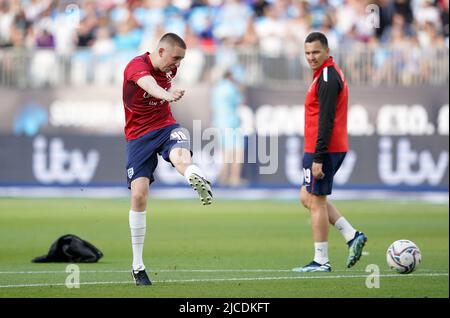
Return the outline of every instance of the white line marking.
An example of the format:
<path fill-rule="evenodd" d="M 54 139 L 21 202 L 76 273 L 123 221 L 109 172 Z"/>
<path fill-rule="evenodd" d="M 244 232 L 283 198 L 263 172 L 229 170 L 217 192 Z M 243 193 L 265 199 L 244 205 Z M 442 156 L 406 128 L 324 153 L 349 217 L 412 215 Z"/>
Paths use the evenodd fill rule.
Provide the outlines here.
<path fill-rule="evenodd" d="M 309 279 L 330 279 L 353 278 L 366 278 L 368 275 L 337 275 L 329 276 L 324 273 L 326 275 L 316 276 L 304 276 L 272 277 L 255 277 L 233 278 L 224 278 L 202 279 L 196 279 L 174 280 L 162 280 L 158 282 L 164 283 L 191 282 L 199 282 L 222 281 L 248 281 L 271 280 L 286 280 Z M 429 274 L 411 274 L 407 275 L 395 274 L 382 274 L 378 276 L 382 277 L 406 277 L 429 276 L 448 276 L 448 273 L 431 273 Z"/>
<path fill-rule="evenodd" d="M 330 279 L 353 278 L 366 278 L 368 275 L 336 275 L 330 276 L 324 273 L 324 275 L 318 276 L 301 276 L 279 277 L 250 277 L 228 278 L 214 278 L 200 279 L 162 280 L 154 280 L 153 283 L 178 283 L 201 282 L 247 281 L 281 280 L 290 280 L 313 279 Z M 425 273 L 411 274 L 406 275 L 396 274 L 381 274 L 380 277 L 398 278 L 409 277 L 419 277 L 442 276 L 448 276 L 448 273 Z M 0 285 L 0 288 L 34 287 L 64 286 L 64 283 L 39 283 L 35 284 L 26 284 L 4 285 Z M 80 282 L 80 285 L 94 285 L 117 284 L 133 284 L 133 281 L 99 281 L 97 282 Z"/>
<path fill-rule="evenodd" d="M 66 271 L 64 270 L 56 270 L 54 271 L 1 271 L 0 274 L 51 274 L 66 273 Z M 125 270 L 80 270 L 80 273 L 114 273 L 127 272 L 131 272 L 131 269 L 127 271 Z"/>
<path fill-rule="evenodd" d="M 37 283 L 35 284 L 27 284 L 7 285 L 0 285 L 0 288 L 4 288 L 25 287 L 40 287 L 59 286 L 66 286 L 66 284 L 64 283 L 49 283 L 51 284 L 45 283 Z M 114 284 L 128 284 L 135 283 L 132 281 L 102 281 L 98 282 L 80 282 L 80 285 L 95 285 Z"/>
<path fill-rule="evenodd" d="M 210 273 L 233 272 L 292 272 L 292 269 L 151 269 L 147 268 L 146 270 L 150 273 L 160 273 L 165 272 L 174 273 L 178 272 L 183 273 Z M 52 271 L 0 271 L 0 275 L 3 274 L 55 274 L 64 274 L 68 273 L 64 270 L 56 270 Z M 80 270 L 80 273 L 127 273 L 131 271 L 131 270 Z M 421 267 L 420 272 L 447 272 L 449 269 L 422 269 Z M 362 269 L 359 270 L 355 269 L 344 269 L 342 270 L 333 270 L 333 272 L 349 272 L 347 273 L 356 272 L 366 272 Z M 388 272 L 392 272 L 392 270 L 387 269 L 381 271 Z"/>

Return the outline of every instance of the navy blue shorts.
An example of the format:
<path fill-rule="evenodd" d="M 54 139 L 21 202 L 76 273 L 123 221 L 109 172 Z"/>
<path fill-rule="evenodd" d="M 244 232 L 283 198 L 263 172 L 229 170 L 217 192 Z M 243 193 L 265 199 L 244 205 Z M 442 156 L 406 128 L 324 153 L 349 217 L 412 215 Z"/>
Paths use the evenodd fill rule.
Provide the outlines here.
<path fill-rule="evenodd" d="M 324 158 L 322 170 L 325 175 L 323 179 L 317 180 L 312 175 L 312 166 L 314 155 L 313 153 L 305 153 L 303 159 L 303 169 L 304 179 L 303 184 L 308 192 L 317 195 L 328 195 L 332 193 L 332 189 L 334 176 L 340 167 L 347 153 L 343 152 L 344 153 L 327 153 Z"/>
<path fill-rule="evenodd" d="M 173 148 L 183 148 L 188 149 L 192 153 L 190 143 L 190 137 L 189 132 L 178 124 L 173 124 L 150 132 L 140 137 L 127 142 L 127 168 L 126 166 L 128 188 L 131 189 L 131 181 L 139 177 L 145 177 L 149 178 L 151 184 L 154 180 L 153 174 L 157 166 L 158 162 L 157 154 L 161 155 L 166 162 L 170 162 L 169 156 L 170 152 Z"/>

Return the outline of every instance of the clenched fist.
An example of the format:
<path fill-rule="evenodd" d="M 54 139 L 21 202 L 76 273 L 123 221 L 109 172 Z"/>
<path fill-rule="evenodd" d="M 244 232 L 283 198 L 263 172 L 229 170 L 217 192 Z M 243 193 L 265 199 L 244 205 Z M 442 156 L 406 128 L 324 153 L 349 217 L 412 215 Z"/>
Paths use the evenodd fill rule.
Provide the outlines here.
<path fill-rule="evenodd" d="M 167 101 L 171 102 L 175 102 L 181 99 L 183 96 L 185 92 L 185 90 L 181 89 L 176 89 L 172 91 L 171 92 L 172 98 L 169 100 Z"/>

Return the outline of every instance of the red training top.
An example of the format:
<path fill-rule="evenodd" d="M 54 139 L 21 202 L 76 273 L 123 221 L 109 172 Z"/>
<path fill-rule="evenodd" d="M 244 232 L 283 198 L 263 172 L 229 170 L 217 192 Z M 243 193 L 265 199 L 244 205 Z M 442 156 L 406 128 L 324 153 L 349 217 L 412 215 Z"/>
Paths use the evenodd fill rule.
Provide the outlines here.
<path fill-rule="evenodd" d="M 304 135 L 305 133 L 304 150 L 305 153 L 315 153 L 314 162 L 323 162 L 323 157 L 326 152 L 348 152 L 347 120 L 348 100 L 348 88 L 343 74 L 339 67 L 335 64 L 332 57 L 329 57 L 319 69 L 315 71 L 313 81 L 308 90 L 305 101 L 305 124 Z"/>
<path fill-rule="evenodd" d="M 167 73 L 164 73 L 154 69 L 148 51 L 145 54 L 135 57 L 128 63 L 124 71 L 123 94 L 123 101 L 125 112 L 125 136 L 127 141 L 135 139 L 151 131 L 176 123 L 176 121 L 173 116 L 168 102 L 154 97 L 149 94 L 139 86 L 137 85 L 137 81 L 142 77 L 147 76 L 151 76 L 156 80 L 157 84 L 166 90 L 171 89 L 171 81 L 177 72 L 176 68 Z"/>

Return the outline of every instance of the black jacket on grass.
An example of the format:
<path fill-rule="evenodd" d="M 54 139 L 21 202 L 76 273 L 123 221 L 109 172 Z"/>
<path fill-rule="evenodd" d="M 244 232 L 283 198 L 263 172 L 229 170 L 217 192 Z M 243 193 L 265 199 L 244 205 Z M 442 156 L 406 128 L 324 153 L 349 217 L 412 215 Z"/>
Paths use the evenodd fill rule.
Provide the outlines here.
<path fill-rule="evenodd" d="M 51 246 L 47 255 L 40 256 L 33 259 L 32 262 L 36 263 L 57 262 L 84 263 L 93 263 L 98 261 L 104 255 L 100 250 L 90 243 L 82 239 L 75 235 L 67 234 L 57 239 Z"/>

